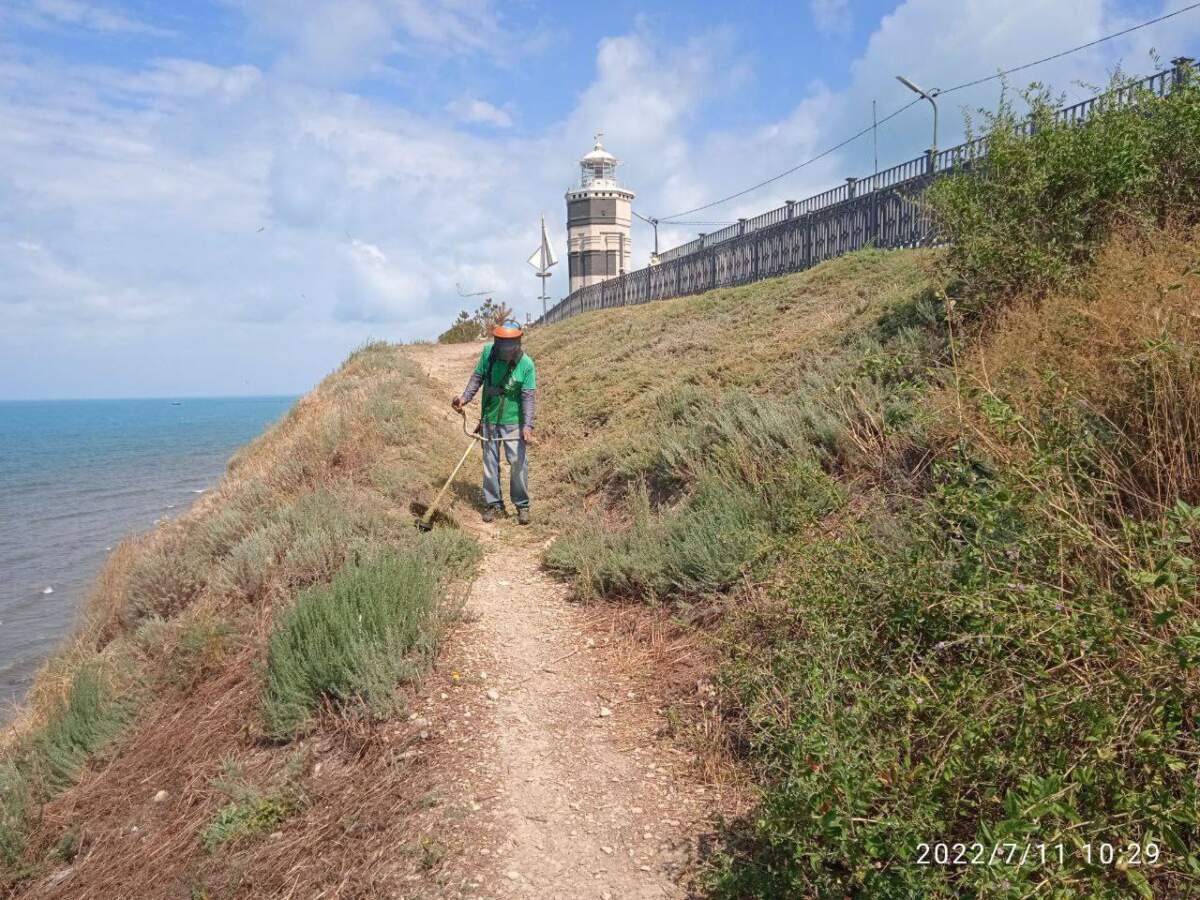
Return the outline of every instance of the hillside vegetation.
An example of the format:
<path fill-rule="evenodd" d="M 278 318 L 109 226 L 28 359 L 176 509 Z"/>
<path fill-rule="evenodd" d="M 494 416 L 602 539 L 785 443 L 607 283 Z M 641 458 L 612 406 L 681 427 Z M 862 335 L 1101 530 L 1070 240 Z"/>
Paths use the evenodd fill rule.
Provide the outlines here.
<path fill-rule="evenodd" d="M 396 347 L 374 343 L 356 352 L 273 428 L 235 456 L 222 483 L 183 517 L 118 547 L 101 574 L 79 634 L 39 675 L 24 717 L 11 736 L 0 763 L 0 863 L 8 888 L 17 893 L 51 870 L 50 888 L 75 896 L 258 896 L 339 883 L 347 858 L 402 846 L 403 817 L 395 815 L 395 798 L 405 798 L 405 770 L 378 749 L 377 720 L 401 710 L 404 696 L 397 688 L 422 670 L 456 609 L 478 551 L 473 540 L 453 528 L 418 534 L 408 505 L 453 464 L 460 443 L 431 416 L 432 382 Z M 335 738 L 339 748 L 323 755 L 326 772 L 316 781 L 311 746 Z M 360 815 L 382 824 L 367 830 L 354 827 Z M 354 764 L 336 765 L 344 752 Z"/>
<path fill-rule="evenodd" d="M 585 314 L 539 332 L 528 343 L 540 366 L 551 500 L 564 531 L 544 557 L 583 597 L 667 604 L 709 634 L 724 660 L 719 685 L 727 748 L 748 766 L 762 793 L 757 812 L 730 825 L 707 878 L 718 896 L 1179 896 L 1198 889 L 1200 606 L 1195 565 L 1200 537 L 1200 206 L 1200 93 L 1194 84 L 1134 108 L 1107 102 L 1086 127 L 1054 126 L 1045 94 L 1031 95 L 1039 127 L 1032 139 L 1016 139 L 1008 106 L 986 124 L 994 155 L 973 173 L 941 181 L 930 199 L 953 250 L 857 254 L 787 278 L 639 307 Z M 1008 864 L 922 864 L 922 845 L 942 842 L 958 858 L 987 860 L 1002 843 L 1018 845 Z"/>

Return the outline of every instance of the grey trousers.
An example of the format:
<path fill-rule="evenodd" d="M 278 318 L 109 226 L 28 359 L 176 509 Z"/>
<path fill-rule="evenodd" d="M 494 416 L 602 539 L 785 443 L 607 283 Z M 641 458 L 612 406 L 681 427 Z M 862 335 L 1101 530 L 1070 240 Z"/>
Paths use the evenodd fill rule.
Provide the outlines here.
<path fill-rule="evenodd" d="M 525 440 L 520 439 L 501 442 L 484 442 L 483 447 L 483 487 L 484 501 L 487 506 L 503 506 L 503 500 L 500 482 L 500 447 L 504 448 L 505 457 L 510 469 L 510 482 L 509 491 L 512 502 L 518 509 L 528 507 L 530 502 L 528 491 L 528 472 Z M 482 435 L 486 438 L 503 437 L 507 438 L 520 437 L 520 425 L 496 425 L 484 423 Z"/>

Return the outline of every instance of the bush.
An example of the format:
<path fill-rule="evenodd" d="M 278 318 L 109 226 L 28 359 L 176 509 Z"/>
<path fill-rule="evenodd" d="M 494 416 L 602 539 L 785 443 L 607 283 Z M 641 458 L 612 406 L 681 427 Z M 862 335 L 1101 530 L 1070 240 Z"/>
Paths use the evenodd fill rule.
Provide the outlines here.
<path fill-rule="evenodd" d="M 127 610 L 136 620 L 151 616 L 167 616 L 184 608 L 196 597 L 207 582 L 206 567 L 196 554 L 189 552 L 184 534 L 177 532 L 154 541 L 132 566 L 127 583 Z"/>
<path fill-rule="evenodd" d="M 934 182 L 927 195 L 943 238 L 950 242 L 950 260 L 957 274 L 963 279 L 976 309 L 1023 292 L 1039 293 L 1064 285 L 1086 269 L 1116 222 L 1130 222 L 1161 227 L 1170 221 L 1185 227 L 1200 218 L 1200 86 L 1193 77 L 1166 97 L 1157 97 L 1117 76 L 1084 125 L 1054 121 L 1055 103 L 1047 91 L 1036 86 L 1024 95 L 1031 109 L 1032 135 L 1027 137 L 1011 101 L 1004 97 L 996 113 L 985 113 L 986 155 L 972 170 Z"/>
<path fill-rule="evenodd" d="M 272 575 L 277 571 L 279 559 L 291 536 L 284 523 L 273 522 L 247 535 L 232 547 L 225 559 L 220 564 L 215 581 L 222 591 L 247 602 L 260 600 L 264 596 Z"/>
<path fill-rule="evenodd" d="M 470 314 L 463 310 L 449 328 L 438 336 L 438 343 L 462 343 L 480 340 L 483 335 L 479 323 Z"/>
<path fill-rule="evenodd" d="M 973 895 L 1075 885 L 1091 896 L 1116 896 L 1139 887 L 1141 871 L 1088 866 L 1079 848 L 1085 843 L 1154 841 L 1172 859 L 1149 874 L 1175 887 L 1200 875 L 1196 812 L 1200 791 L 1185 761 L 1200 751 L 1188 711 L 1199 703 L 1191 650 L 1197 611 L 1189 548 L 1200 533 L 1200 512 L 1181 504 L 1157 522 L 1092 537 L 1059 512 L 1070 495 L 1049 471 L 1030 486 L 1027 473 L 1002 473 L 987 461 L 967 456 L 940 464 L 937 489 L 922 503 L 900 510 L 887 533 L 852 523 L 841 536 L 797 543 L 788 553 L 787 604 L 746 622 L 724 684 L 745 716 L 741 732 L 768 793 L 749 830 L 755 840 L 730 857 L 716 881 L 720 897 L 848 894 L 895 897 Z M 1004 841 L 1066 846 L 1064 865 L 942 868 L 916 866 L 917 845 L 934 840 L 991 846 Z M 1119 540 L 1125 564 L 1105 553 L 1113 540 Z"/>
<path fill-rule="evenodd" d="M 98 671 L 93 666 L 85 666 L 76 673 L 64 703 L 51 716 L 33 740 L 30 763 L 49 793 L 54 793 L 73 783 L 86 760 L 117 733 L 128 717 L 128 705 L 111 697 Z"/>
<path fill-rule="evenodd" d="M 379 715 L 391 709 L 395 685 L 415 675 L 436 644 L 439 627 L 437 610 L 440 569 L 454 544 L 440 548 L 441 560 L 429 551 L 385 552 L 370 560 L 349 562 L 329 584 L 313 587 L 301 593 L 294 606 L 284 614 L 269 640 L 264 697 L 264 717 L 268 734 L 279 740 L 294 735 L 323 700 L 360 703 Z"/>

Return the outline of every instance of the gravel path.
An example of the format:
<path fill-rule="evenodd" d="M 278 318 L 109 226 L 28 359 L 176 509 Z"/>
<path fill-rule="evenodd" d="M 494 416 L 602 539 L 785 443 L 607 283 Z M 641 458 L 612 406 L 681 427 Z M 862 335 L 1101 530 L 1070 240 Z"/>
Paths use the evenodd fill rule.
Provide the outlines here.
<path fill-rule="evenodd" d="M 440 881 L 447 895 L 506 897 L 668 898 L 686 895 L 679 881 L 695 857 L 697 841 L 719 803 L 715 787 L 698 782 L 689 756 L 658 736 L 663 724 L 656 697 L 646 695 L 644 679 L 622 670 L 608 638 L 596 632 L 595 617 L 567 599 L 567 589 L 540 571 L 540 547 L 504 538 L 514 521 L 485 525 L 461 499 L 451 513 L 478 536 L 485 550 L 480 576 L 472 587 L 462 621 L 451 636 L 413 716 L 436 735 L 433 764 L 446 770 L 441 792 L 442 821 L 458 816 L 458 858 L 445 861 Z M 406 348 L 445 387 L 447 399 L 463 385 L 480 348 L 478 344 Z M 463 480 L 478 478 L 478 456 L 459 477 Z M 447 428 L 459 428 L 457 418 L 447 414 Z M 531 450 L 531 465 L 537 466 L 536 447 Z"/>

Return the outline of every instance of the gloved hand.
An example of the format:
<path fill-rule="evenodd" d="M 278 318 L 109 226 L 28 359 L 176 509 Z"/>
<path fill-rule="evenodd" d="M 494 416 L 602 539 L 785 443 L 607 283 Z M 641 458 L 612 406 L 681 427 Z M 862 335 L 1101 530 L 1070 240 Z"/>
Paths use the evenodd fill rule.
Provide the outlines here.
<path fill-rule="evenodd" d="M 527 443 L 531 444 L 534 442 L 532 426 L 524 426 L 521 431 L 522 439 Z"/>
<path fill-rule="evenodd" d="M 457 395 L 452 398 L 451 403 L 452 408 L 456 411 L 461 410 L 462 406 L 462 399 L 460 395 Z"/>

